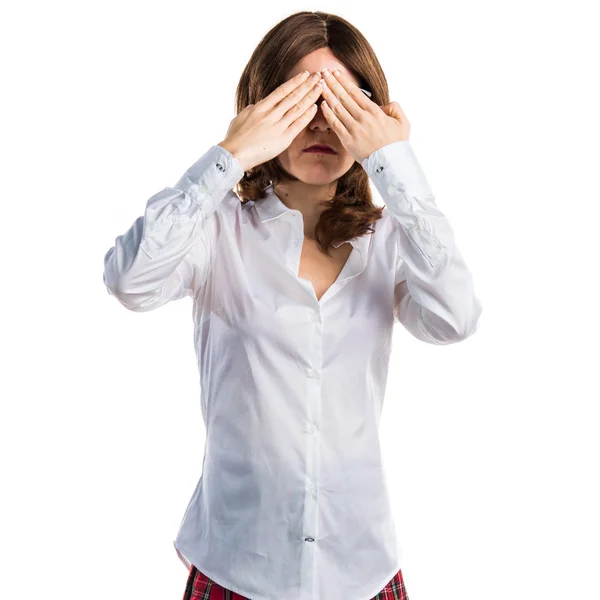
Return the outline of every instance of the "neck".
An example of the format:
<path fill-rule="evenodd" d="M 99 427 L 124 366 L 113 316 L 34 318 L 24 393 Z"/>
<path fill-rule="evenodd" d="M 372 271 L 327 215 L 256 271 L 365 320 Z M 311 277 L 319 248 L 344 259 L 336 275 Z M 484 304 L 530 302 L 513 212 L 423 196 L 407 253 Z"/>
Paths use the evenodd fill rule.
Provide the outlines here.
<path fill-rule="evenodd" d="M 332 198 L 335 194 L 337 187 L 337 179 L 335 181 L 320 185 L 309 184 L 301 181 L 280 181 L 274 188 L 275 193 L 278 197 L 288 208 L 299 211 L 303 217 L 304 229 L 305 237 L 312 238 L 317 223 L 324 208 L 323 202 Z"/>

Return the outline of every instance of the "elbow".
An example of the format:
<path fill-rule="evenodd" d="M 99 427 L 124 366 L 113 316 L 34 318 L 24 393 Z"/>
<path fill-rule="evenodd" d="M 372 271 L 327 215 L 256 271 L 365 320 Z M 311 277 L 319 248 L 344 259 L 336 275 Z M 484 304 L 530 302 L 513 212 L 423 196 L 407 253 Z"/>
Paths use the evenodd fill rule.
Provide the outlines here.
<path fill-rule="evenodd" d="M 116 247 L 114 246 L 104 255 L 103 283 L 109 295 L 113 296 L 120 301 L 124 294 L 123 287 L 124 278 L 123 277 L 123 270 L 118 268 L 118 264 L 116 254 Z"/>
<path fill-rule="evenodd" d="M 117 291 L 112 293 L 122 306 L 133 312 L 147 312 L 159 307 L 162 303 L 160 294 L 156 295 L 124 293 L 125 292 Z"/>
<path fill-rule="evenodd" d="M 434 328 L 429 325 L 422 325 L 422 336 L 417 336 L 424 341 L 436 345 L 448 345 L 457 343 L 465 340 L 474 334 L 476 330 L 476 325 L 472 328 L 454 329 L 446 324 L 446 327 L 438 327 Z"/>
<path fill-rule="evenodd" d="M 105 254 L 104 261 L 103 282 L 108 294 L 115 297 L 119 303 L 129 310 L 135 312 L 146 312 L 155 308 L 161 304 L 162 288 L 156 289 L 148 289 L 148 285 L 142 285 L 138 282 L 132 281 L 131 277 L 127 275 L 125 270 L 120 266 L 115 253 L 115 246 Z"/>
<path fill-rule="evenodd" d="M 446 335 L 444 343 L 448 344 L 457 343 L 465 340 L 472 336 L 476 332 L 477 328 L 477 321 L 473 322 L 469 322 L 467 326 L 457 330 L 453 330 L 450 334 Z"/>
<path fill-rule="evenodd" d="M 102 278 L 108 294 L 115 297 L 121 305 L 133 312 L 146 312 L 154 309 L 161 305 L 162 301 L 162 289 L 147 292 L 133 291 L 135 290 L 127 285 L 124 277 L 113 278 L 108 277 L 106 270 Z"/>
<path fill-rule="evenodd" d="M 482 305 L 478 299 L 475 297 L 470 310 L 456 315 L 452 321 L 443 319 L 432 313 L 428 313 L 428 319 L 422 318 L 423 339 L 430 343 L 438 345 L 445 345 L 454 344 L 465 340 L 474 335 L 477 330 L 480 317 L 482 310 Z"/>
<path fill-rule="evenodd" d="M 468 338 L 472 333 L 466 330 L 455 329 L 447 325 L 444 327 L 433 327 L 429 324 L 422 324 L 421 328 L 422 332 L 418 337 L 428 343 L 435 345 L 448 345 L 457 343 Z"/>

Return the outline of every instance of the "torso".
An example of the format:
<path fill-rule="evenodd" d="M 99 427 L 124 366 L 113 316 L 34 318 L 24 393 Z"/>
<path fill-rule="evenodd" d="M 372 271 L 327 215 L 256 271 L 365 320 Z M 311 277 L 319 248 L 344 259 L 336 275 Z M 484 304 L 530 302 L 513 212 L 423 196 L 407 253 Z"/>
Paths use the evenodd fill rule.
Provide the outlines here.
<path fill-rule="evenodd" d="M 318 301 L 336 280 L 339 274 L 343 268 L 353 248 L 349 242 L 344 243 L 337 248 L 331 248 L 331 257 L 322 253 L 315 241 L 305 237 L 303 245 L 298 276 L 301 278 L 311 281 Z"/>

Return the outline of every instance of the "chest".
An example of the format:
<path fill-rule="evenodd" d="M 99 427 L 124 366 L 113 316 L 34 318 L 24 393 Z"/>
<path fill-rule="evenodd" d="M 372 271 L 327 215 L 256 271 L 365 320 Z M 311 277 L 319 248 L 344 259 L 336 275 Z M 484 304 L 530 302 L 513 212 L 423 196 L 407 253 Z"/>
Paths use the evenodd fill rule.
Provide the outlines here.
<path fill-rule="evenodd" d="M 337 279 L 345 264 L 352 250 L 352 245 L 346 242 L 337 248 L 332 248 L 330 257 L 321 252 L 321 251 L 315 242 L 305 238 L 303 245 L 299 268 L 298 276 L 311 282 L 315 291 L 318 301 Z"/>

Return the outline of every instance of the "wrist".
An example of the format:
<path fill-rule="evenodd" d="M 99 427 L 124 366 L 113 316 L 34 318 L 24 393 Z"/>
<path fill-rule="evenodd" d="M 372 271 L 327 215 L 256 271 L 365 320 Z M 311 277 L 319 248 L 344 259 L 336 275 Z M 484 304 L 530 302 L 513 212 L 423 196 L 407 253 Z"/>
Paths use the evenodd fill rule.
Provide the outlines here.
<path fill-rule="evenodd" d="M 243 170 L 246 171 L 250 169 L 254 165 L 249 164 L 243 156 L 241 151 L 232 143 L 225 141 L 221 141 L 217 145 L 229 152 L 238 163 Z"/>

